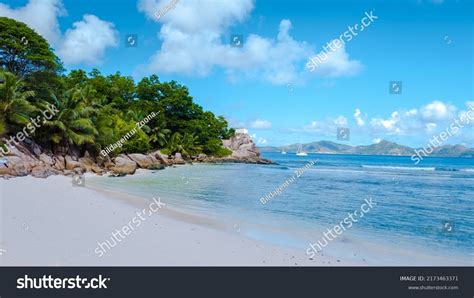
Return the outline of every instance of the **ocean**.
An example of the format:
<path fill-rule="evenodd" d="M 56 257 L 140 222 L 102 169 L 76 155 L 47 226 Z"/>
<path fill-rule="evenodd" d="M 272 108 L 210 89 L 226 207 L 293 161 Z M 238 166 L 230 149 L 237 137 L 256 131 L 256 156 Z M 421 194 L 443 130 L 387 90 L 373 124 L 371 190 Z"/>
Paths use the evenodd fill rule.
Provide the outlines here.
<path fill-rule="evenodd" d="M 314 242 L 321 238 L 323 232 L 341 222 L 351 212 L 360 208 L 365 199 L 371 198 L 377 205 L 356 222 L 339 237 L 333 247 L 346 247 L 346 253 L 351 252 L 350 245 L 369 243 L 387 248 L 395 247 L 403 250 L 444 257 L 470 259 L 472 265 L 474 237 L 474 159 L 462 158 L 426 158 L 416 167 L 409 157 L 311 154 L 303 157 L 293 154 L 263 153 L 262 157 L 275 161 L 274 165 L 229 164 L 199 164 L 170 167 L 160 171 L 153 171 L 125 177 L 92 177 L 86 182 L 93 185 L 150 199 L 157 197 L 171 206 L 208 215 L 217 219 L 224 219 L 234 232 L 277 244 L 301 248 L 303 253 L 310 242 Z M 316 162 L 285 187 L 280 194 L 275 196 L 266 204 L 261 203 L 260 198 L 276 189 L 311 161 Z"/>

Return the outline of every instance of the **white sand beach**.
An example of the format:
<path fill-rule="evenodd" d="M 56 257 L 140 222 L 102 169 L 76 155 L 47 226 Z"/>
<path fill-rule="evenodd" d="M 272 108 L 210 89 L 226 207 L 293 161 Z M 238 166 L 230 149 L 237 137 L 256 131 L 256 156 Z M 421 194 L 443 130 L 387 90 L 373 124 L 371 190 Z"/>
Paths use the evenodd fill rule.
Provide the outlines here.
<path fill-rule="evenodd" d="M 46 179 L 24 177 L 7 180 L 0 179 L 0 193 L 1 223 L 0 246 L 4 251 L 0 258 L 0 266 L 57 266 L 61 265 L 82 266 L 104 265 L 119 266 L 227 266 L 307 266 L 392 265 L 443 264 L 456 265 L 452 260 L 434 259 L 400 253 L 395 258 L 390 251 L 362 246 L 350 255 L 330 249 L 310 260 L 303 250 L 273 245 L 245 237 L 225 223 L 197 214 L 186 213 L 171 204 L 167 204 L 147 218 L 126 237 L 101 256 L 95 251 L 99 243 L 111 238 L 112 232 L 125 226 L 140 211 L 148 207 L 149 202 L 143 199 L 85 187 L 72 187 L 71 177 L 59 176 L 52 176 Z"/>

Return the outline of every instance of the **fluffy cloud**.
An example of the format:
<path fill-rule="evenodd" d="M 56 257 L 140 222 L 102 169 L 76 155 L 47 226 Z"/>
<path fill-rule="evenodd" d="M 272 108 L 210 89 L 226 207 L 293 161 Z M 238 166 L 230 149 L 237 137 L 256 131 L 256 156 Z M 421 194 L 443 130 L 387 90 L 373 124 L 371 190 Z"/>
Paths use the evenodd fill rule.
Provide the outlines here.
<path fill-rule="evenodd" d="M 348 123 L 347 118 L 344 117 L 344 116 L 340 116 L 335 119 L 334 120 L 334 124 L 340 127 L 341 126 L 347 126 Z"/>
<path fill-rule="evenodd" d="M 98 64 L 102 59 L 106 48 L 117 46 L 118 40 L 118 35 L 114 28 L 114 24 L 101 20 L 93 15 L 84 15 L 83 20 L 73 24 L 74 29 L 67 30 L 64 36 L 64 39 L 58 53 L 66 64 L 75 64 L 83 62 L 91 64 Z"/>
<path fill-rule="evenodd" d="M 450 104 L 437 100 L 420 107 L 419 109 L 401 110 L 392 112 L 389 118 L 376 117 L 371 119 L 370 123 L 372 131 L 379 133 L 385 133 L 389 135 L 415 135 L 421 133 L 433 133 L 439 129 L 443 129 L 447 125 L 456 117 L 457 108 Z"/>
<path fill-rule="evenodd" d="M 316 62 L 316 66 L 313 72 L 314 73 L 321 76 L 330 77 L 351 76 L 360 73 L 363 68 L 362 63 L 356 60 L 350 60 L 349 56 L 345 49 L 345 44 L 340 44 L 342 45 L 338 48 L 335 47 L 335 51 L 326 52 L 322 51 L 314 57 L 311 58 Z M 329 43 L 335 44 L 335 40 L 334 40 Z"/>
<path fill-rule="evenodd" d="M 361 116 L 362 113 L 359 108 L 355 109 L 353 124 L 349 123 L 345 117 L 329 118 L 322 120 L 315 120 L 304 126 L 297 128 L 290 128 L 286 132 L 297 133 L 317 134 L 323 136 L 333 136 L 339 126 L 348 126 L 352 131 L 357 132 L 355 135 L 373 138 L 374 144 L 381 139 L 392 139 L 399 136 L 419 137 L 423 140 L 441 132 L 454 123 L 455 119 L 469 119 L 469 110 L 472 118 L 474 114 L 474 102 L 466 102 L 467 108 L 460 110 L 453 105 L 436 100 L 418 108 L 414 108 L 407 110 L 402 109 L 391 112 L 388 117 L 370 117 L 366 122 Z M 461 142 L 474 145 L 474 119 L 464 121 L 461 131 L 451 140 L 454 142 Z"/>
<path fill-rule="evenodd" d="M 118 34 L 112 23 L 106 22 L 93 15 L 84 15 L 83 20 L 73 24 L 73 29 L 67 30 L 63 38 L 59 27 L 58 18 L 66 14 L 64 7 L 61 0 L 30 0 L 25 6 L 13 9 L 6 5 L 0 3 L 0 16 L 4 16 L 21 21 L 27 24 L 45 38 L 57 51 L 58 56 L 67 64 L 75 64 L 82 63 L 97 64 L 101 62 L 103 54 L 108 47 L 116 46 L 118 42 Z"/>
<path fill-rule="evenodd" d="M 290 34 L 292 25 L 290 20 L 284 19 L 280 21 L 277 37 L 273 38 L 267 38 L 254 34 L 250 34 L 242 40 L 242 47 L 232 47 L 229 42 L 229 27 L 246 19 L 254 7 L 253 0 L 238 0 L 216 1 L 211 0 L 195 1 L 178 1 L 175 7 L 169 11 L 161 18 L 157 19 L 154 14 L 168 4 L 169 0 L 139 0 L 138 9 L 144 13 L 149 19 L 162 24 L 158 36 L 162 41 L 161 47 L 150 59 L 147 65 L 141 67 L 139 71 L 148 73 L 157 72 L 204 76 L 210 74 L 214 68 L 220 68 L 224 70 L 230 80 L 234 80 L 240 76 L 263 79 L 277 85 L 302 82 L 307 75 L 307 71 L 304 66 L 313 51 L 306 42 L 295 40 Z M 317 74 L 323 76 L 337 76 L 343 74 L 354 74 L 360 67 L 360 63 L 356 61 L 350 61 L 344 47 L 339 51 L 335 52 Z"/>
<path fill-rule="evenodd" d="M 55 45 L 59 43 L 61 34 L 58 21 L 58 17 L 66 14 L 66 13 L 61 0 L 31 0 L 23 7 L 13 9 L 4 4 L 0 3 L 0 16 L 11 18 L 27 24 L 46 39 L 52 44 Z"/>
<path fill-rule="evenodd" d="M 359 126 L 363 126 L 365 125 L 365 121 L 363 120 L 361 116 L 361 112 L 359 108 L 357 108 L 354 113 L 354 118 L 356 122 L 357 125 Z"/>
<path fill-rule="evenodd" d="M 302 133 L 317 134 L 325 136 L 332 136 L 336 135 L 337 128 L 342 127 L 347 127 L 349 124 L 347 119 L 343 116 L 339 116 L 335 118 L 327 118 L 323 120 L 319 121 L 315 120 L 311 121 L 310 123 L 299 128 L 290 128 L 287 132 L 294 133 Z"/>
<path fill-rule="evenodd" d="M 255 129 L 270 129 L 272 125 L 270 121 L 258 119 L 254 121 L 252 121 L 249 125 L 249 127 Z"/>
<path fill-rule="evenodd" d="M 422 107 L 420 111 L 423 118 L 424 119 L 429 121 L 430 120 L 438 121 L 441 120 L 448 120 L 453 118 L 455 114 L 456 110 L 456 107 L 452 105 L 443 103 L 443 102 L 436 100 L 431 103 L 426 105 Z"/>

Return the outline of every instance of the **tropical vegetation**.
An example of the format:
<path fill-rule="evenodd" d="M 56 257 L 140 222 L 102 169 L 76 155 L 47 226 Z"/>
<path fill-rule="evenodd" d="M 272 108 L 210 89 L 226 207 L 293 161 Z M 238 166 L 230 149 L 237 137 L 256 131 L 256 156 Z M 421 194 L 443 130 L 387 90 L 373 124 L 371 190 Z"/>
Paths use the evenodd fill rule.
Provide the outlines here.
<path fill-rule="evenodd" d="M 110 75 L 103 75 L 97 68 L 88 73 L 83 70 L 72 70 L 66 74 L 62 63 L 46 40 L 25 24 L 5 17 L 0 17 L 0 137 L 17 134 L 49 105 L 53 105 L 60 111 L 51 119 L 45 120 L 41 129 L 36 130 L 30 138 L 45 148 L 50 149 L 53 153 L 76 154 L 83 154 L 87 151 L 96 157 L 102 149 L 120 139 L 153 111 L 156 115 L 119 149 L 114 154 L 125 152 L 144 153 L 151 150 L 160 149 L 170 154 L 179 153 L 185 156 L 192 156 L 202 153 L 219 156 L 229 155 L 230 151 L 222 147 L 222 139 L 228 138 L 234 135 L 234 130 L 228 127 L 227 121 L 221 116 L 217 117 L 194 102 L 186 87 L 174 81 L 162 83 L 157 75 L 146 77 L 136 83 L 132 77 L 122 75 L 118 72 Z"/>

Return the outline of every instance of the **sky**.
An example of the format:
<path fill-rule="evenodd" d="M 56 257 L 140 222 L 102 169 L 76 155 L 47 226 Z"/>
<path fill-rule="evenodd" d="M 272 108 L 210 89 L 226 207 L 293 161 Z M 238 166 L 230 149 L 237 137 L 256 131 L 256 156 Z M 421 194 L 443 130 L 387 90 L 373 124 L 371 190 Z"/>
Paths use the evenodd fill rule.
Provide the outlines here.
<path fill-rule="evenodd" d="M 97 68 L 105 75 L 119 72 L 137 80 L 156 73 L 162 81 L 174 80 L 187 86 L 196 102 L 217 115 L 223 115 L 233 128 L 247 128 L 257 144 L 274 146 L 325 140 L 354 145 L 365 145 L 378 142 L 383 139 L 411 146 L 425 146 L 431 138 L 447 128 L 474 104 L 473 73 L 474 3 L 468 0 L 405 0 L 399 1 L 297 0 L 15 0 L 0 1 L 0 14 L 26 23 L 47 39 L 68 70 Z M 474 147 L 474 121 L 470 121 L 443 143 L 464 145 Z M 350 138 L 342 140 L 338 139 L 337 128 L 349 128 Z"/>

